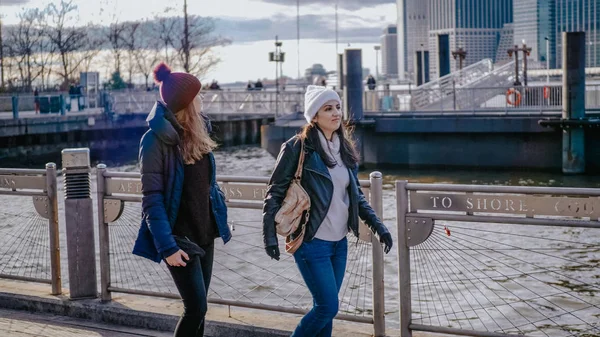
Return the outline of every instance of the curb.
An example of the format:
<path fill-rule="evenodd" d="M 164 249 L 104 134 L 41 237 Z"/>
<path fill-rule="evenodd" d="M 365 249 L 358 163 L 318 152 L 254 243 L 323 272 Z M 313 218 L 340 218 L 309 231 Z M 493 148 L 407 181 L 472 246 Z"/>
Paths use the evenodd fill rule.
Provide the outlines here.
<path fill-rule="evenodd" d="M 72 301 L 67 299 L 55 298 L 44 298 L 32 296 L 0 292 L 0 307 L 8 309 L 21 310 L 30 312 L 51 314 L 99 322 L 131 327 L 163 331 L 173 331 L 179 319 L 178 316 L 133 310 L 114 302 L 104 303 L 98 299 L 93 299 Z M 206 335 L 215 336 L 258 337 L 289 337 L 290 332 L 245 325 L 211 321 L 207 321 L 205 331 Z"/>

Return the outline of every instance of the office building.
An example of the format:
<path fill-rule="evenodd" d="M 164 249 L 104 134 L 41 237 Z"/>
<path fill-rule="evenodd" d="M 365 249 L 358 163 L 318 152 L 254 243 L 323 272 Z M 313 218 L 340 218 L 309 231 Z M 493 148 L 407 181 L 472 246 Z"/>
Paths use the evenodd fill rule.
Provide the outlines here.
<path fill-rule="evenodd" d="M 415 75 L 415 63 L 417 52 L 427 50 L 428 46 L 428 38 L 429 24 L 428 15 L 429 11 L 428 6 L 429 0 L 397 0 L 398 20 L 397 24 L 398 54 L 398 71 L 400 80 L 413 80 Z"/>
<path fill-rule="evenodd" d="M 562 32 L 572 32 L 583 31 L 586 35 L 586 67 L 600 67 L 600 0 L 555 0 L 555 14 L 556 48 L 555 50 L 557 63 L 557 67 L 560 67 L 562 63 Z"/>
<path fill-rule="evenodd" d="M 398 50 L 397 45 L 398 41 L 397 34 L 397 29 L 395 25 L 390 25 L 385 29 L 383 34 L 381 37 L 381 49 L 382 71 L 382 76 L 389 79 L 398 77 Z"/>
<path fill-rule="evenodd" d="M 451 52 L 461 47 L 467 52 L 464 67 L 486 58 L 491 59 L 495 61 L 499 44 L 502 34 L 506 34 L 505 29 L 505 24 L 513 22 L 513 0 L 429 0 L 429 33 L 428 46 L 430 57 L 429 63 L 431 71 L 431 78 L 438 78 L 458 69 L 458 61 L 454 61 Z"/>

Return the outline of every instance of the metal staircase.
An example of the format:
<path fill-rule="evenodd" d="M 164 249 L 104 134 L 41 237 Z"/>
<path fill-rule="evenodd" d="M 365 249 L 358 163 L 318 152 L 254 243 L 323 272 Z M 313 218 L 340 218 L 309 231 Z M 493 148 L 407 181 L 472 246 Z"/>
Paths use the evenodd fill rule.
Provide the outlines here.
<path fill-rule="evenodd" d="M 465 68 L 461 71 L 455 72 L 416 88 L 412 94 L 412 102 L 415 110 L 467 110 L 476 109 L 482 106 L 482 104 L 499 95 L 504 95 L 507 87 L 510 87 L 514 81 L 514 61 L 506 63 L 494 69 L 491 59 L 485 59 L 481 61 Z"/>
<path fill-rule="evenodd" d="M 454 72 L 417 87 L 411 94 L 413 107 L 418 110 L 427 110 L 439 108 L 442 100 L 454 93 L 456 87 L 465 87 L 493 72 L 493 63 L 491 59 L 485 59 L 468 66 L 459 71 Z"/>

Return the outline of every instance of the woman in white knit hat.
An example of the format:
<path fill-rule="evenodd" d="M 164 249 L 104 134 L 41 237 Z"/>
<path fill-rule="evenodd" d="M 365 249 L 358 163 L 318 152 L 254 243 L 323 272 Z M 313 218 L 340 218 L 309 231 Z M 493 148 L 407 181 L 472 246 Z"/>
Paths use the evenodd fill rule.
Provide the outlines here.
<path fill-rule="evenodd" d="M 308 220 L 292 235 L 292 239 L 300 235 L 304 226 L 304 236 L 302 245 L 292 254 L 306 284 L 313 297 L 314 307 L 302 318 L 291 337 L 328 337 L 332 335 L 332 321 L 338 311 L 338 295 L 345 272 L 347 257 L 347 235 L 350 231 L 358 238 L 359 216 L 363 219 L 373 232 L 377 233 L 385 247 L 384 251 L 388 253 L 392 246 L 392 236 L 368 203 L 360 188 L 357 172 L 359 157 L 350 132 L 342 123 L 341 99 L 335 91 L 321 86 L 310 85 L 307 89 L 305 96 L 305 116 L 307 123 L 300 133 L 283 144 L 270 180 L 264 204 L 263 217 L 263 236 L 266 252 L 273 259 L 279 260 L 280 254 L 276 232 L 275 216 L 281 206 L 287 190 L 295 174 L 299 160 L 299 156 L 303 144 L 305 153 L 301 184 L 310 197 L 311 202 Z"/>

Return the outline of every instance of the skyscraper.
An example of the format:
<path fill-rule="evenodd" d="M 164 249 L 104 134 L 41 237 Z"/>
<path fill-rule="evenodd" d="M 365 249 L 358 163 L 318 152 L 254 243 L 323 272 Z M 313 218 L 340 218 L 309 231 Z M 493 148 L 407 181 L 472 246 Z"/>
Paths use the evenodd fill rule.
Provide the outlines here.
<path fill-rule="evenodd" d="M 398 74 L 398 50 L 397 45 L 398 41 L 397 34 L 397 29 L 395 25 L 390 25 L 385 29 L 383 34 L 381 37 L 382 65 L 382 73 L 385 78 L 397 78 Z"/>
<path fill-rule="evenodd" d="M 429 0 L 397 0 L 398 17 L 397 28 L 398 32 L 397 36 L 398 42 L 398 72 L 400 80 L 409 79 L 414 78 L 414 72 L 415 56 L 418 51 L 423 50 L 427 50 L 429 25 L 428 14 L 429 13 L 428 6 Z"/>
<path fill-rule="evenodd" d="M 451 52 L 461 47 L 468 52 L 463 66 L 467 66 L 486 58 L 495 59 L 499 41 L 505 25 L 513 22 L 513 0 L 429 0 L 429 37 L 428 41 L 430 54 L 430 66 L 433 79 L 458 69 L 457 62 L 451 62 Z"/>
<path fill-rule="evenodd" d="M 582 31 L 586 33 L 586 67 L 600 67 L 600 0 L 517 0 L 514 5 L 514 44 L 521 44 L 523 39 L 532 49 L 530 60 L 546 63 L 546 57 L 550 57 L 550 68 L 560 68 L 562 60 L 562 32 L 571 32 Z M 549 49 L 545 44 L 548 37 Z"/>
<path fill-rule="evenodd" d="M 528 60 L 535 61 L 545 63 L 548 57 L 550 58 L 550 66 L 554 68 L 557 60 L 555 50 L 556 45 L 555 16 L 555 0 L 519 0 L 514 2 L 513 12 L 514 20 L 514 44 L 521 46 L 523 39 L 528 46 L 532 48 L 531 54 Z M 546 38 L 548 38 L 548 43 L 549 47 L 547 49 Z"/>
<path fill-rule="evenodd" d="M 562 60 L 562 32 L 570 32 L 583 31 L 586 35 L 586 67 L 600 67 L 600 0 L 555 0 L 556 21 L 556 53 L 557 65 L 560 67 Z"/>

